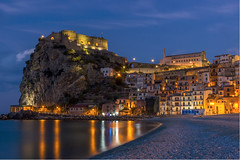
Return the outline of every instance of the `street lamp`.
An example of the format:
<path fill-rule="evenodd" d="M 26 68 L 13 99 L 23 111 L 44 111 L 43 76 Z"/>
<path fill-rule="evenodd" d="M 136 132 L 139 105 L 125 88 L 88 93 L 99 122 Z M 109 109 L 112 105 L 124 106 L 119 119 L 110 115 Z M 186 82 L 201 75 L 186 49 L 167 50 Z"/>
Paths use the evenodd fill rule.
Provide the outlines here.
<path fill-rule="evenodd" d="M 135 59 L 137 58 L 133 58 L 133 61 L 137 60 Z"/>
<path fill-rule="evenodd" d="M 154 59 L 151 59 L 151 62 L 154 62 Z"/>

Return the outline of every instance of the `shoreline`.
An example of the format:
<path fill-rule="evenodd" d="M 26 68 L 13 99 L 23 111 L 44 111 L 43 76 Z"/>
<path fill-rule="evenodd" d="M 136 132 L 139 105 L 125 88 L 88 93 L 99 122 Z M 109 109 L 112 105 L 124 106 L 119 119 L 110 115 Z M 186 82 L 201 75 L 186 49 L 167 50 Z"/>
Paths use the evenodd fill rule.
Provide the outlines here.
<path fill-rule="evenodd" d="M 199 117 L 178 117 L 156 118 L 150 119 L 154 121 L 158 121 L 163 124 L 156 129 L 151 132 L 131 141 L 102 153 L 101 153 L 89 158 L 92 159 L 170 159 L 239 159 L 239 114 L 231 114 L 229 115 L 219 115 Z"/>
<path fill-rule="evenodd" d="M 159 129 L 163 129 L 162 126 L 163 128 L 163 124 L 159 122 L 158 121 L 158 126 L 157 126 L 154 128 L 148 131 L 142 135 L 130 141 L 124 143 L 120 145 L 109 149 L 105 151 L 99 153 L 95 155 L 88 158 L 89 159 L 100 159 L 99 156 L 101 156 L 105 154 L 108 154 L 108 152 L 112 152 L 111 151 L 119 148 L 120 147 L 124 146 L 125 145 L 129 145 L 127 144 L 137 140 L 145 137 L 146 136 L 147 136 L 155 131 Z M 156 118 L 156 117 L 148 119 L 143 119 L 139 121 L 150 121 L 154 123 L 155 123 L 157 122 L 152 120 Z"/>
<path fill-rule="evenodd" d="M 39 113 L 28 111 L 21 111 L 21 112 L 5 114 L 1 114 L 0 116 L 0 120 L 95 120 L 118 121 L 134 121 L 139 120 L 150 119 L 157 116 L 153 115 L 148 115 L 130 116 L 78 116 L 63 114 L 49 114 Z M 163 115 L 162 117 L 164 117 Z"/>

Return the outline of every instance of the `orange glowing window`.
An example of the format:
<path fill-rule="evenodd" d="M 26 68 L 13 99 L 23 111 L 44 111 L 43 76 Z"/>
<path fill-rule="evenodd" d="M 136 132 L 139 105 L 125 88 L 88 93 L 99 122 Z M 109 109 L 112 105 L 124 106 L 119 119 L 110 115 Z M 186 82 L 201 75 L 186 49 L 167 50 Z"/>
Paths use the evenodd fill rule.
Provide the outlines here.
<path fill-rule="evenodd" d="M 69 35 L 68 39 L 70 40 L 71 38 Z"/>
<path fill-rule="evenodd" d="M 96 43 L 96 47 L 97 46 L 100 44 Z"/>
<path fill-rule="evenodd" d="M 88 46 L 89 45 L 92 43 L 88 42 Z"/>
<path fill-rule="evenodd" d="M 54 40 L 54 37 L 51 37 L 51 40 Z"/>

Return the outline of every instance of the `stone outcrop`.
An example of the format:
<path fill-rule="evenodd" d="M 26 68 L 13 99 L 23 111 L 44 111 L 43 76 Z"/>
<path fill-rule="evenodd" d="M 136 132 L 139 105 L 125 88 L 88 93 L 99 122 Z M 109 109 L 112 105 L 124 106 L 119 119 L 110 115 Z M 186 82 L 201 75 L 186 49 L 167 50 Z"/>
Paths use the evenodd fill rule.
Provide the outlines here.
<path fill-rule="evenodd" d="M 106 50 L 101 50 L 86 49 L 82 46 L 77 45 L 77 41 L 69 41 L 68 36 L 63 34 L 59 33 L 53 33 L 45 38 L 40 38 L 39 42 L 36 46 L 34 53 L 31 53 L 30 60 L 26 61 L 26 66 L 23 71 L 23 78 L 20 87 L 21 96 L 19 102 L 20 105 L 32 105 L 37 106 L 44 105 L 48 106 L 59 105 L 67 105 L 85 101 L 90 102 L 101 103 L 108 99 L 120 97 L 123 92 L 124 85 L 121 80 L 121 78 L 104 78 L 99 68 L 110 67 L 118 70 L 125 62 L 126 58 L 118 56 L 114 53 Z"/>

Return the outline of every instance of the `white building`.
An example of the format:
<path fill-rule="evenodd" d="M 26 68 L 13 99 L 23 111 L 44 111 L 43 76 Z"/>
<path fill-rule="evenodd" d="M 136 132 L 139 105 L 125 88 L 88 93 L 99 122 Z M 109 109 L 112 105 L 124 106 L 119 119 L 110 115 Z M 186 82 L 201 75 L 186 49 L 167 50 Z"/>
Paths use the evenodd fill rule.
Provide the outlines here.
<path fill-rule="evenodd" d="M 225 63 L 226 65 L 226 63 L 233 64 L 237 61 L 239 61 L 239 56 L 237 55 L 224 54 L 222 55 L 215 56 L 215 59 L 213 60 L 213 64 L 221 64 Z"/>
<path fill-rule="evenodd" d="M 101 68 L 100 70 L 102 74 L 103 72 L 104 77 L 113 77 L 115 74 L 115 72 L 113 68 Z"/>

